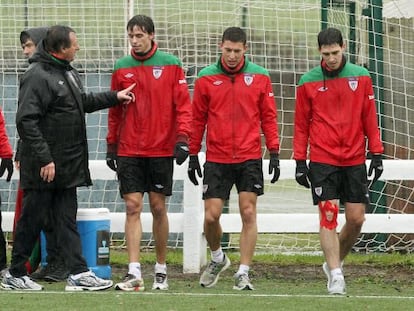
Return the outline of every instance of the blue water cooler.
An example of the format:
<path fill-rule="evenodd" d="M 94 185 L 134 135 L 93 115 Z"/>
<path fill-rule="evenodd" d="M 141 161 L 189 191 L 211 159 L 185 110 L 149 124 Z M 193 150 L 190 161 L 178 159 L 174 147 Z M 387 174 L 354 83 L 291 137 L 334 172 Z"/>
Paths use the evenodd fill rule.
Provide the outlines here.
<path fill-rule="evenodd" d="M 82 209 L 78 209 L 77 216 L 77 225 L 81 240 L 82 248 L 82 253 L 86 260 L 89 269 L 95 273 L 99 277 L 110 280 L 112 272 L 109 260 L 110 258 L 110 211 L 106 208 L 84 208 Z M 47 264 L 46 259 L 47 254 L 46 247 L 46 240 L 43 232 L 41 235 L 41 263 L 44 267 Z"/>

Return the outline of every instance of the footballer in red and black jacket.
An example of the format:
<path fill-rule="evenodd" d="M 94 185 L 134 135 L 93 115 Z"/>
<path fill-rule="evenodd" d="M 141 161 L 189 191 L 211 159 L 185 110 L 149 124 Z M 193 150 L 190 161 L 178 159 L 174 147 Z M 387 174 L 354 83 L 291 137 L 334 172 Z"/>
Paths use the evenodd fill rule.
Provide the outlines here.
<path fill-rule="evenodd" d="M 201 144 L 205 129 L 207 129 L 206 142 L 206 160 L 211 162 L 232 164 L 262 157 L 261 138 L 261 130 L 265 135 L 267 149 L 272 153 L 279 153 L 279 142 L 276 105 L 269 75 L 266 69 L 249 61 L 245 56 L 236 73 L 228 73 L 221 58 L 215 63 L 201 70 L 196 81 L 193 97 L 193 128 L 190 145 L 190 154 L 197 154 L 201 148 Z"/>
<path fill-rule="evenodd" d="M 108 130 L 107 141 L 108 145 L 117 144 L 117 156 L 134 157 L 173 157 L 174 147 L 178 140 L 184 140 L 188 142 L 191 120 L 191 103 L 187 85 L 181 63 L 177 57 L 159 50 L 154 40 L 150 51 L 143 56 L 139 55 L 132 49 L 131 54 L 120 59 L 116 62 L 111 83 L 111 90 L 122 90 L 126 86 L 136 83 L 133 93 L 135 98 L 131 103 L 110 108 L 108 118 Z"/>
<path fill-rule="evenodd" d="M 235 282 L 233 288 L 237 290 L 253 290 L 254 287 L 250 281 L 249 274 L 257 238 L 256 204 L 258 196 L 264 194 L 264 184 L 262 154 L 262 133 L 264 134 L 266 145 L 270 155 L 268 171 L 273 176 L 270 182 L 275 183 L 280 177 L 279 152 L 279 142 L 276 105 L 268 71 L 264 68 L 249 61 L 245 54 L 247 50 L 247 36 L 244 30 L 239 27 L 230 27 L 224 30 L 220 46 L 221 56 L 217 62 L 201 70 L 196 81 L 193 97 L 193 124 L 190 142 L 190 158 L 188 170 L 189 179 L 193 184 L 199 185 L 195 174 L 203 178 L 204 221 L 204 233 L 210 249 L 211 261 L 201 275 L 199 283 L 204 287 L 213 287 L 217 282 L 220 273 L 228 268 L 231 264 L 230 260 L 224 253 L 220 243 L 223 232 L 220 221 L 225 200 L 229 200 L 231 188 L 236 187 L 238 195 L 238 202 L 242 225 L 239 244 L 240 252 L 239 268 L 234 275 Z M 206 160 L 202 174 L 198 157 L 203 137 L 206 131 Z"/>
<path fill-rule="evenodd" d="M 322 61 L 321 66 L 316 67 L 301 77 L 297 90 L 295 118 L 294 155 L 295 160 L 307 160 L 308 141 L 310 146 L 309 158 L 313 162 L 324 163 L 337 166 L 350 166 L 365 163 L 366 153 L 366 144 L 371 154 L 382 154 L 383 148 L 378 127 L 374 93 L 371 78 L 367 69 L 349 62 L 343 57 L 340 69 L 329 76 L 329 71 L 325 70 L 326 64 Z"/>
<path fill-rule="evenodd" d="M 106 160 L 108 167 L 117 172 L 120 192 L 126 206 L 126 214 L 125 229 L 128 248 L 128 272 L 125 279 L 115 285 L 115 289 L 129 291 L 141 291 L 145 289 L 140 266 L 140 241 L 142 237 L 142 223 L 139 215 L 142 211 L 144 193 L 148 192 L 150 209 L 153 216 L 153 234 L 155 238 L 156 263 L 154 269 L 154 281 L 152 289 L 168 290 L 166 256 L 169 230 L 166 203 L 166 197 L 172 195 L 174 157 L 177 165 L 183 165 L 189 154 L 189 140 L 192 114 L 190 96 L 181 62 L 176 56 L 159 51 L 155 38 L 155 27 L 152 19 L 145 15 L 136 15 L 127 22 L 128 39 L 131 46 L 131 54 L 116 61 L 111 84 L 113 90 L 122 89 L 124 85 L 137 84 L 132 92 L 133 98 L 130 102 L 110 109 L 108 117 L 107 154 Z"/>
<path fill-rule="evenodd" d="M 369 188 L 368 177 L 375 171 L 372 183 L 379 179 L 383 171 L 382 157 L 383 149 L 378 124 L 374 93 L 370 76 L 366 68 L 348 62 L 344 56 L 345 46 L 341 32 L 335 28 L 326 28 L 319 32 L 318 37 L 319 51 L 322 59 L 321 64 L 303 75 L 297 88 L 294 127 L 294 137 L 293 148 L 296 165 L 295 179 L 300 185 L 311 189 L 313 203 L 319 207 L 320 242 L 325 259 L 322 268 L 327 277 L 327 289 L 329 294 L 346 294 L 346 286 L 343 270 L 345 257 L 350 252 L 358 237 L 365 219 L 365 210 L 369 202 Z M 337 229 L 339 225 L 338 216 L 340 212 L 340 204 L 344 206 L 345 222 L 342 227 Z M 365 163 L 367 149 L 373 155 L 368 172 Z M 309 167 L 306 161 L 310 158 Z"/>

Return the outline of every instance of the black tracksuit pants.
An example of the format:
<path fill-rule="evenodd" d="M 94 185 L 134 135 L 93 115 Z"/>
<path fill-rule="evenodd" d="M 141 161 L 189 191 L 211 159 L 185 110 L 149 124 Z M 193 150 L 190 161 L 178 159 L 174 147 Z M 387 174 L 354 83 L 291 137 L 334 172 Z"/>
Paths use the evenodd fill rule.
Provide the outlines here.
<path fill-rule="evenodd" d="M 83 272 L 88 271 L 86 261 L 82 254 L 81 241 L 76 222 L 77 207 L 78 209 L 76 187 L 66 189 L 38 190 L 24 189 L 23 204 L 22 215 L 17 224 L 12 252 L 11 265 L 9 270 L 12 275 L 16 277 L 20 277 L 26 274 L 25 263 L 30 256 L 41 230 L 50 228 L 53 223 L 54 231 L 62 257 L 65 259 L 65 264 L 71 274 L 77 274 Z"/>
<path fill-rule="evenodd" d="M 6 242 L 4 236 L 4 232 L 3 232 L 1 227 L 2 223 L 2 219 L 1 210 L 0 208 L 0 270 L 1 270 L 6 267 L 7 262 L 6 249 Z M 1 198 L 0 200 L 0 207 L 1 205 Z"/>

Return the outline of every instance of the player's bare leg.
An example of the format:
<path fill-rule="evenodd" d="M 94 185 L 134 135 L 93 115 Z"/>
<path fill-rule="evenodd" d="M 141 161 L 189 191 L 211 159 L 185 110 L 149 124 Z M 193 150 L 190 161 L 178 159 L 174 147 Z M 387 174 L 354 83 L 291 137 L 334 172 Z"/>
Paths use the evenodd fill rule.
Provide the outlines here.
<path fill-rule="evenodd" d="M 205 236 L 209 246 L 212 251 L 216 250 L 221 247 L 222 230 L 220 222 L 220 218 L 221 216 L 224 203 L 222 199 L 213 198 L 211 199 L 206 199 L 205 202 L 204 230 Z"/>
<path fill-rule="evenodd" d="M 239 192 L 239 210 L 242 221 L 242 227 L 240 239 L 240 265 L 238 271 L 234 276 L 235 280 L 235 284 L 233 288 L 239 290 L 253 290 L 254 288 L 249 279 L 249 270 L 255 250 L 257 239 L 257 218 L 256 211 L 257 195 L 252 192 Z"/>
<path fill-rule="evenodd" d="M 140 268 L 140 246 L 142 235 L 141 215 L 143 207 L 143 193 L 131 193 L 122 195 L 126 204 L 125 236 L 127 244 L 128 258 L 129 261 L 128 272 L 123 282 L 118 283 L 115 285 L 115 289 L 127 291 L 142 291 L 145 289 Z"/>
<path fill-rule="evenodd" d="M 328 292 L 331 294 L 345 294 L 345 283 L 340 260 L 340 244 L 338 235 L 336 231 L 337 225 L 337 217 L 339 212 L 339 208 L 337 200 L 331 200 L 329 201 L 323 201 L 319 203 L 320 233 L 320 239 L 321 245 L 326 261 L 323 265 L 323 270 L 326 275 L 328 280 L 327 285 Z"/>
<path fill-rule="evenodd" d="M 365 220 L 365 211 L 366 205 L 362 203 L 345 203 L 345 215 L 346 221 L 339 234 L 340 252 L 340 260 L 343 261 L 344 259 L 351 250 L 358 238 L 360 234 L 362 226 Z"/>
<path fill-rule="evenodd" d="M 166 207 L 165 204 L 165 196 L 166 195 L 154 192 L 150 192 L 149 195 L 150 206 L 153 219 L 152 231 L 154 236 L 155 242 L 156 258 L 157 261 L 155 265 L 153 289 L 166 290 L 168 289 L 167 276 L 166 258 L 168 238 L 169 232 L 169 225 Z"/>
<path fill-rule="evenodd" d="M 129 262 L 139 262 L 140 258 L 140 244 L 142 236 L 142 232 L 141 215 L 143 207 L 143 197 L 142 193 L 132 193 L 123 195 L 126 205 L 125 237 L 126 237 L 128 253 Z"/>
<path fill-rule="evenodd" d="M 220 219 L 224 203 L 222 199 L 215 198 L 205 199 L 204 233 L 211 252 L 212 259 L 203 272 L 200 278 L 200 285 L 204 287 L 212 287 L 217 283 L 220 273 L 227 269 L 230 265 L 230 261 L 227 256 L 223 252 L 221 248 L 222 229 L 220 223 Z"/>

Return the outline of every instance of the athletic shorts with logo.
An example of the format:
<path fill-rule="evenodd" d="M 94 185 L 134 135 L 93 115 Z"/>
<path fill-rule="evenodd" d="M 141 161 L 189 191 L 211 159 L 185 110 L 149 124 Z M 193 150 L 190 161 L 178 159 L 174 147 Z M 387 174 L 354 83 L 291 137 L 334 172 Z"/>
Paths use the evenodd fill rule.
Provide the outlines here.
<path fill-rule="evenodd" d="M 369 198 L 368 183 L 366 165 L 364 164 L 353 166 L 347 166 L 343 167 L 330 165 L 321 163 L 310 162 L 309 167 L 309 178 L 311 182 L 313 204 L 317 205 L 319 201 L 324 201 L 336 199 L 340 199 L 340 203 L 360 203 L 369 204 Z"/>
<path fill-rule="evenodd" d="M 263 179 L 262 162 L 261 158 L 256 160 L 249 160 L 241 163 L 231 164 L 216 163 L 207 161 L 204 165 L 203 190 L 203 199 L 216 198 L 220 198 L 224 200 L 229 200 L 231 190 L 234 184 L 238 192 L 238 193 L 243 191 L 256 193 L 259 196 L 263 194 L 263 186 L 264 182 Z"/>
<path fill-rule="evenodd" d="M 166 196 L 172 196 L 173 168 L 173 157 L 156 157 L 152 158 L 146 157 L 118 157 L 117 164 L 117 174 L 119 182 L 119 187 L 121 195 L 129 193 L 140 192 L 140 193 L 153 192 L 164 194 Z"/>

